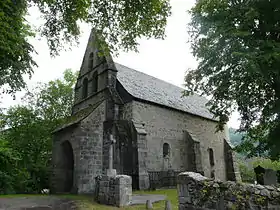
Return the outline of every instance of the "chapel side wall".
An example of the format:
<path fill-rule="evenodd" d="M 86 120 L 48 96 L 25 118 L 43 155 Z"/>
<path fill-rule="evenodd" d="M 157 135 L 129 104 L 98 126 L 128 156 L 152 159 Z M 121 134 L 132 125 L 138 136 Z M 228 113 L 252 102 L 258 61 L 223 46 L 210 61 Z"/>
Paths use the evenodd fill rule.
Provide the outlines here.
<path fill-rule="evenodd" d="M 186 171 L 188 159 L 186 151 L 187 151 L 187 144 L 183 139 L 183 131 L 187 131 L 195 135 L 196 139 L 200 141 L 201 151 L 201 160 L 205 176 L 209 177 L 211 176 L 209 155 L 208 148 L 212 148 L 214 152 L 215 167 L 214 165 L 215 173 L 215 177 L 225 181 L 226 177 L 225 170 L 224 147 L 223 142 L 226 137 L 224 132 L 215 133 L 216 128 L 215 127 L 216 123 L 212 121 L 188 114 L 166 108 L 137 101 L 132 101 L 133 111 L 133 120 L 138 123 L 144 123 L 147 134 L 147 146 L 148 150 L 147 165 L 149 171 L 163 171 L 163 149 L 162 147 L 165 142 L 169 144 L 171 148 L 171 169 L 178 171 Z"/>
<path fill-rule="evenodd" d="M 103 101 L 90 115 L 81 122 L 81 129 L 86 133 L 80 140 L 80 167 L 79 172 L 80 170 L 79 178 L 80 182 L 78 186 L 79 188 L 78 193 L 82 194 L 83 193 L 94 193 L 96 184 L 95 181 L 95 177 L 102 174 L 102 155 L 103 133 L 103 123 L 105 120 L 105 115 L 106 101 Z"/>

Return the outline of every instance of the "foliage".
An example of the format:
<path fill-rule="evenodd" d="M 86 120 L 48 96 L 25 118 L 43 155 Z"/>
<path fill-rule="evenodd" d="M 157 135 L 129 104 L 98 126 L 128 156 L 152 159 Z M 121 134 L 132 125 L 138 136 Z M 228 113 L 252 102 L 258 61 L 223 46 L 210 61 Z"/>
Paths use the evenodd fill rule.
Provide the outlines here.
<path fill-rule="evenodd" d="M 263 168 L 272 169 L 278 171 L 276 170 L 280 170 L 280 161 L 274 161 L 270 159 L 260 158 L 256 158 L 253 163 L 253 167 L 257 167 L 259 165 L 263 167 Z"/>
<path fill-rule="evenodd" d="M 256 179 L 254 169 L 256 167 L 259 165 L 264 168 L 268 169 L 272 169 L 276 171 L 279 170 L 280 170 L 280 161 L 273 161 L 273 160 L 260 157 L 254 157 L 256 158 L 247 159 L 243 159 L 239 161 L 239 166 L 241 177 L 243 182 L 254 183 L 254 182 Z"/>
<path fill-rule="evenodd" d="M 239 132 L 235 129 L 233 128 L 229 128 L 229 132 L 230 142 L 234 145 L 232 146 L 236 146 L 240 144 L 241 144 L 242 140 L 243 136 L 244 138 L 245 133 L 243 132 Z"/>
<path fill-rule="evenodd" d="M 280 69 L 279 71 L 280 57 L 279 17 L 280 2 L 276 0 L 268 1 L 259 0 L 253 1 L 219 0 L 198 0 L 190 12 L 192 17 L 190 25 L 191 43 L 193 54 L 198 59 L 199 63 L 197 69 L 188 71 L 185 78 L 186 84 L 186 94 L 197 92 L 203 95 L 209 95 L 212 97 L 209 103 L 210 109 L 220 121 L 218 130 L 223 130 L 223 124 L 227 122 L 229 116 L 235 109 L 241 114 L 241 123 L 240 130 L 248 132 L 240 147 L 241 150 L 250 151 L 250 155 L 263 154 L 267 151 L 267 155 L 273 158 L 279 158 L 280 150 L 279 131 L 280 133 Z"/>
<path fill-rule="evenodd" d="M 16 159 L 17 154 L 7 145 L 7 142 L 2 139 L 0 141 L 0 194 L 4 193 L 8 193 L 12 191 L 13 190 L 11 182 L 12 183 L 14 180 L 14 169 L 16 164 L 17 158 Z"/>
<path fill-rule="evenodd" d="M 21 89 L 25 84 L 23 78 L 23 74 L 32 74 L 32 67 L 37 64 L 32 60 L 31 53 L 34 53 L 34 49 L 27 40 L 29 38 L 34 35 L 35 29 L 31 27 L 25 20 L 25 15 L 29 8 L 33 6 L 39 9 L 41 17 L 44 22 L 39 29 L 39 34 L 46 39 L 52 56 L 58 55 L 61 50 L 64 49 L 66 44 L 71 44 L 76 43 L 80 34 L 79 23 L 85 23 L 94 28 L 97 34 L 105 39 L 100 40 L 99 44 L 106 53 L 109 49 L 115 52 L 119 49 L 130 50 L 137 50 L 137 40 L 143 36 L 150 38 L 164 38 L 166 22 L 171 10 L 168 0 L 135 0 L 131 1 L 119 0 L 63 0 L 59 1 L 51 0 L 1 0 L 0 5 L 0 86 L 6 85 L 10 86 L 5 90 L 9 93 Z M 108 45 L 104 44 L 106 40 Z"/>
<path fill-rule="evenodd" d="M 0 79 L 0 87 L 6 85 L 4 91 L 8 93 L 12 93 L 24 87 L 25 83 L 23 78 L 23 74 L 32 74 L 32 67 L 36 64 L 33 60 L 31 55 L 34 51 L 33 47 L 28 43 L 27 38 L 33 36 L 29 27 L 26 23 L 24 17 L 26 13 L 27 9 L 27 2 L 20 0 L 15 1 L 9 0 L 2 0 L 0 3 Z"/>
<path fill-rule="evenodd" d="M 239 166 L 240 173 L 242 181 L 248 183 L 254 183 L 256 179 L 256 176 L 254 171 L 253 168 L 250 168 L 246 165 L 244 163 L 240 163 Z"/>
<path fill-rule="evenodd" d="M 65 116 L 69 116 L 71 115 L 74 96 L 73 93 L 73 87 L 76 83 L 76 79 L 78 76 L 78 72 L 73 73 L 71 69 L 66 69 L 63 74 L 64 74 L 63 80 L 59 79 L 53 80 L 46 84 L 40 84 L 31 91 L 28 90 L 26 94 L 23 98 L 24 103 L 33 106 L 31 107 L 36 107 L 37 115 L 46 120 L 52 121 L 53 120 L 60 120 L 65 118 Z"/>
<path fill-rule="evenodd" d="M 28 91 L 27 95 L 24 98 L 22 105 L 18 105 L 10 108 L 8 110 L 2 117 L 2 121 L 7 129 L 2 133 L 2 137 L 8 144 L 8 148 L 2 145 L 0 147 L 0 151 L 11 151 L 6 156 L 12 152 L 17 151 L 17 156 L 11 155 L 13 157 L 18 157 L 15 168 L 19 172 L 15 174 L 15 179 L 11 179 L 11 183 L 9 185 L 17 192 L 39 192 L 43 189 L 48 187 L 49 168 L 51 157 L 52 139 L 51 132 L 58 126 L 63 123 L 65 118 L 71 114 L 71 109 L 74 95 L 73 92 L 73 87 L 77 77 L 77 73 L 73 73 L 70 69 L 64 72 L 64 78 L 55 80 L 45 84 L 40 84 L 32 91 Z M 24 178 L 25 181 L 20 188 L 12 185 L 15 184 L 13 180 Z M 9 174 L 8 168 L 1 168 L 1 172 Z M 12 176 L 7 175 L 7 179 Z"/>

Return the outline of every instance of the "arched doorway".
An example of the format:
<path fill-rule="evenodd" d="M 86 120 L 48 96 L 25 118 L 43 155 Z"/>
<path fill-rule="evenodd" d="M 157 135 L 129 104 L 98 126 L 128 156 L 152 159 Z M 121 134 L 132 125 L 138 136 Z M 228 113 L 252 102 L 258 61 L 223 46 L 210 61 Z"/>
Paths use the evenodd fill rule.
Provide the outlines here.
<path fill-rule="evenodd" d="M 71 192 L 71 190 L 73 186 L 73 179 L 74 161 L 74 156 L 72 147 L 70 142 L 69 141 L 65 141 L 60 145 L 62 146 L 63 158 L 63 170 L 64 176 L 63 191 L 67 193 Z"/>

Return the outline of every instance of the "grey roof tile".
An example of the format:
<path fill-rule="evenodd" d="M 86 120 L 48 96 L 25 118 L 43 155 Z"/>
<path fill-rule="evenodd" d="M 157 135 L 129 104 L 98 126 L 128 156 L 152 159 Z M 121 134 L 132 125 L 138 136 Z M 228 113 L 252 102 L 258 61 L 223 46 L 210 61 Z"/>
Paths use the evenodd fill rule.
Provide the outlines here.
<path fill-rule="evenodd" d="M 164 81 L 141 72 L 135 70 L 117 63 L 114 63 L 118 71 L 117 77 L 119 81 L 128 92 L 133 96 L 140 99 L 152 102 L 172 108 L 213 120 L 218 120 L 213 118 L 213 116 L 210 112 L 205 105 L 208 101 L 207 99 L 196 94 L 191 96 L 186 97 L 182 97 L 182 93 L 183 89 L 179 87 Z"/>

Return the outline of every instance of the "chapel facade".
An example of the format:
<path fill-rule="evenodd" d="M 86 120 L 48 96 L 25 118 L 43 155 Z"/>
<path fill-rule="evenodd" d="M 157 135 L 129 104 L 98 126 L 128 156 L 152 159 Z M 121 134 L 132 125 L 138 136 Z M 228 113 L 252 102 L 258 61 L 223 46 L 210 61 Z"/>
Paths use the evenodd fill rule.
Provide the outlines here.
<path fill-rule="evenodd" d="M 109 166 L 108 160 L 111 134 L 117 142 L 113 145 L 113 166 L 119 174 L 131 175 L 133 182 L 133 188 L 142 190 L 150 188 L 151 181 L 149 175 L 155 172 L 174 171 L 178 172 L 189 171 L 198 172 L 208 177 L 217 178 L 221 180 L 239 180 L 234 154 L 229 143 L 228 131 L 226 127 L 224 131 L 215 133 L 217 122 L 206 107 L 207 99 L 197 95 L 182 97 L 182 89 L 178 87 L 143 73 L 116 63 L 112 60 L 111 56 L 99 57 L 95 42 L 95 37 L 93 31 L 89 39 L 75 88 L 75 99 L 71 116 L 67 123 L 54 131 L 52 163 L 51 188 L 52 193 L 93 193 L 96 186 L 96 177 L 105 173 Z"/>

